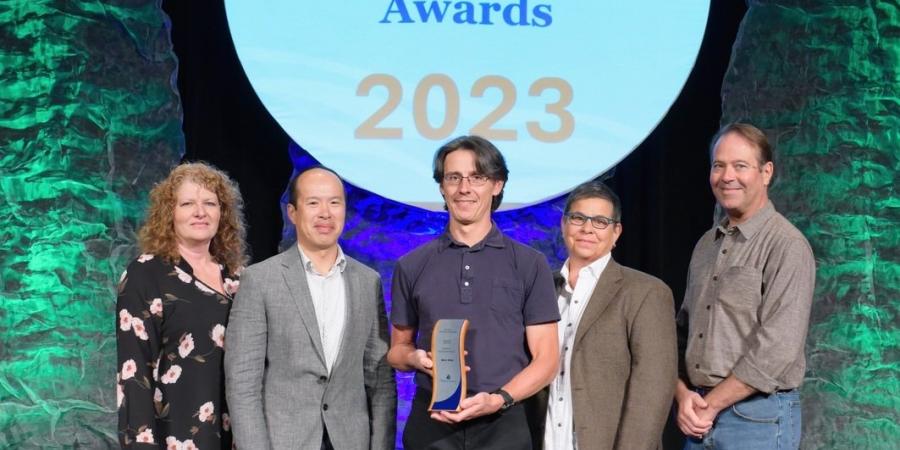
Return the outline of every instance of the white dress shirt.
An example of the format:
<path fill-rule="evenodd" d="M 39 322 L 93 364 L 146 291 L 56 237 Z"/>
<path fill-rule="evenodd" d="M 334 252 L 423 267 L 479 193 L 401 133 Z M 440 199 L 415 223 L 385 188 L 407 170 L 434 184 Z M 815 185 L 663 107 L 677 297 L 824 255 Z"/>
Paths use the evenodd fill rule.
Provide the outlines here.
<path fill-rule="evenodd" d="M 316 271 L 311 261 L 305 254 L 298 244 L 301 258 L 315 311 L 327 369 L 330 374 L 337 357 L 341 342 L 345 324 L 346 302 L 345 283 L 342 275 L 346 265 L 346 258 L 338 245 L 338 253 L 335 263 L 325 275 Z"/>
<path fill-rule="evenodd" d="M 550 450 L 563 450 L 578 449 L 574 432 L 570 369 L 572 352 L 578 324 L 600 277 L 612 256 L 608 254 L 580 269 L 574 289 L 569 285 L 569 260 L 567 259 L 560 272 L 564 280 L 564 287 L 558 299 L 558 304 L 561 318 L 558 329 L 560 349 L 560 372 L 550 385 L 548 405 L 545 428 L 544 448 Z"/>

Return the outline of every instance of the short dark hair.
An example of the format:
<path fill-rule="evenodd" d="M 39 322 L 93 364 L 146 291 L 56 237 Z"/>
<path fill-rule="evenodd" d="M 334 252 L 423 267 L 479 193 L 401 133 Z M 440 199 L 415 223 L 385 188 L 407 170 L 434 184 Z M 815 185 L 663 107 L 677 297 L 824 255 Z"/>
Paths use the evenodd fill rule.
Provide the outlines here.
<path fill-rule="evenodd" d="M 748 123 L 736 122 L 732 122 L 722 127 L 713 137 L 710 143 L 710 159 L 714 157 L 715 148 L 719 140 L 724 136 L 730 133 L 735 133 L 751 143 L 758 150 L 757 159 L 759 164 L 762 165 L 769 162 L 773 162 L 773 151 L 765 133 L 758 128 Z"/>
<path fill-rule="evenodd" d="M 504 182 L 503 189 L 492 200 L 491 211 L 495 211 L 501 204 L 509 172 L 504 157 L 496 147 L 488 140 L 478 136 L 471 135 L 457 137 L 440 147 L 435 154 L 433 165 L 433 178 L 438 184 L 442 184 L 444 173 L 444 162 L 447 155 L 455 150 L 468 150 L 473 152 L 476 157 L 475 165 L 478 173 L 487 176 L 491 179 Z"/>
<path fill-rule="evenodd" d="M 744 122 L 732 122 L 722 127 L 713 137 L 710 144 L 710 160 L 714 160 L 714 154 L 716 146 L 721 138 L 730 133 L 734 133 L 746 140 L 757 149 L 757 161 L 760 166 L 759 169 L 761 171 L 764 164 L 771 162 L 774 164 L 774 154 L 773 149 L 765 133 L 755 126 Z M 776 172 L 773 170 L 770 180 L 770 186 L 776 181 Z"/>
<path fill-rule="evenodd" d="M 340 176 L 334 170 L 322 165 L 316 164 L 305 168 L 295 174 L 291 179 L 289 183 L 289 203 L 295 207 L 297 207 L 297 195 L 296 188 L 299 178 L 304 174 L 312 170 L 320 169 L 334 174 L 341 182 L 342 187 L 346 197 L 346 189 Z"/>
<path fill-rule="evenodd" d="M 582 184 L 573 189 L 566 199 L 564 210 L 564 214 L 568 214 L 573 203 L 580 200 L 591 198 L 597 198 L 609 201 L 613 207 L 613 215 L 612 219 L 618 222 L 621 220 L 621 205 L 620 200 L 616 193 L 602 182 L 598 181 L 590 181 Z"/>

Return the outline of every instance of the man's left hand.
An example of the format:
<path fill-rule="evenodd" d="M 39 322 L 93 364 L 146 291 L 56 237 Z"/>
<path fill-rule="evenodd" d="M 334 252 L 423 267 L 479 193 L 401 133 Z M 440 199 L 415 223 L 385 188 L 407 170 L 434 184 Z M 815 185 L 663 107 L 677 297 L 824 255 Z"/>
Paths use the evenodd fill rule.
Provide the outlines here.
<path fill-rule="evenodd" d="M 757 392 L 756 389 L 740 380 L 733 374 L 731 374 L 703 397 L 708 407 L 702 410 L 695 407 L 695 412 L 697 416 L 704 420 L 713 421 L 719 413 L 727 408 Z"/>
<path fill-rule="evenodd" d="M 694 411 L 698 418 L 703 421 L 714 422 L 721 409 L 713 407 L 713 405 L 709 403 L 708 399 L 704 397 L 704 400 L 707 400 L 707 408 L 699 408 L 695 407 Z"/>
<path fill-rule="evenodd" d="M 500 410 L 503 404 L 503 398 L 497 395 L 481 392 L 472 397 L 468 397 L 460 402 L 461 411 L 456 412 L 438 411 L 431 413 L 431 418 L 438 421 L 450 424 L 457 423 L 494 413 Z"/>

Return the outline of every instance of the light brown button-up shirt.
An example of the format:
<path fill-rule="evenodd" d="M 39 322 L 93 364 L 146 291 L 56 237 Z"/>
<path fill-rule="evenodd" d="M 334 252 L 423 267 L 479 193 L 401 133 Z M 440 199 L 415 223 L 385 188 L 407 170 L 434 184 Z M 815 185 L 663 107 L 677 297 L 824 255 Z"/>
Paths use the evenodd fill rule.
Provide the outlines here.
<path fill-rule="evenodd" d="M 727 219 L 703 235 L 695 247 L 690 264 L 685 298 L 677 317 L 680 359 L 679 364 L 680 376 L 694 386 L 713 387 L 733 373 L 741 381 L 762 392 L 798 388 L 802 383 L 806 366 L 804 350 L 815 280 L 815 263 L 811 249 L 805 237 L 769 203 L 747 221 L 726 230 Z"/>

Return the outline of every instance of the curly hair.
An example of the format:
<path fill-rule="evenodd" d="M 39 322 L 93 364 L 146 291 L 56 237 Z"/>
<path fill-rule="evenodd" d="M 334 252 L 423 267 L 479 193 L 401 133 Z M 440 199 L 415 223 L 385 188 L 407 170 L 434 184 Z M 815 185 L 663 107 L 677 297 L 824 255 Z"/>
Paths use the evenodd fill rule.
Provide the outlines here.
<path fill-rule="evenodd" d="M 176 204 L 176 192 L 183 182 L 188 181 L 193 182 L 214 193 L 218 198 L 222 210 L 217 231 L 210 244 L 210 253 L 217 262 L 224 265 L 230 273 L 241 269 L 247 262 L 246 233 L 243 212 L 243 201 L 236 183 L 220 170 L 205 163 L 197 162 L 182 164 L 174 168 L 164 180 L 156 184 L 151 191 L 146 220 L 138 234 L 139 245 L 143 253 L 155 254 L 172 263 L 177 263 L 181 258 L 177 245 L 174 227 L 174 211 Z"/>

